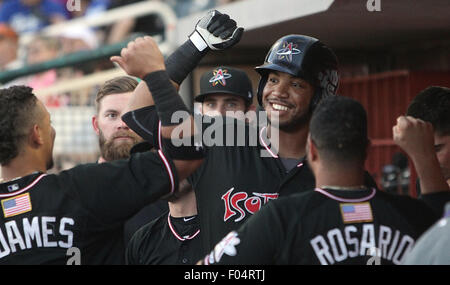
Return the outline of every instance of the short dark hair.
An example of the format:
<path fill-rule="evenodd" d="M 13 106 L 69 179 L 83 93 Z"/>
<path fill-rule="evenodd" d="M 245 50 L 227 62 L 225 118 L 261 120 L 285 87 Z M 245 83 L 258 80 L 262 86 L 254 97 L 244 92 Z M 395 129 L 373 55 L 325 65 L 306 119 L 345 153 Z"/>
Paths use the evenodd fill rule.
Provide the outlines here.
<path fill-rule="evenodd" d="M 99 103 L 102 98 L 108 95 L 115 94 L 130 92 L 134 91 L 138 84 L 137 80 L 131 77 L 127 76 L 120 76 L 107 81 L 101 86 L 101 87 L 97 94 L 95 104 L 96 102 L 96 107 L 97 113 L 99 110 Z"/>
<path fill-rule="evenodd" d="M 25 86 L 13 86 L 5 89 L 0 89 L 0 162 L 1 165 L 6 165 L 19 154 L 20 149 L 28 133 L 30 127 L 36 120 L 36 108 L 37 98 L 32 92 L 32 88 Z"/>
<path fill-rule="evenodd" d="M 433 125 L 435 132 L 441 135 L 450 135 L 450 88 L 435 86 L 431 86 L 421 91 L 421 92 L 413 99 L 408 107 L 406 115 L 429 122 Z"/>
<path fill-rule="evenodd" d="M 366 111 L 360 103 L 353 99 L 340 96 L 331 96 L 323 99 L 313 114 L 310 123 L 310 135 L 320 154 L 331 162 L 358 162 L 360 163 L 365 161 L 369 142 L 367 134 L 367 118 Z"/>

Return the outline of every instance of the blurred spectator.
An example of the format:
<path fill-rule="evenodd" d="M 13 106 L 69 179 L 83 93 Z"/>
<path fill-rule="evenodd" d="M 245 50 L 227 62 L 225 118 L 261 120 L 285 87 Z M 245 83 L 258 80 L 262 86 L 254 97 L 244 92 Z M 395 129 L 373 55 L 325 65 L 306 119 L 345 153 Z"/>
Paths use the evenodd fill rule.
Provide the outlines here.
<path fill-rule="evenodd" d="M 27 65 L 31 65 L 45 62 L 59 57 L 61 51 L 61 47 L 59 39 L 54 37 L 42 36 L 37 36 L 28 47 L 27 51 L 26 60 Z M 27 85 L 37 90 L 48 87 L 54 84 L 57 80 L 58 75 L 56 69 L 51 69 L 46 71 L 32 75 L 27 80 Z M 56 107 L 60 106 L 59 100 L 54 96 L 45 96 L 45 98 L 38 98 L 48 107 Z"/>
<path fill-rule="evenodd" d="M 61 43 L 61 51 L 63 55 L 83 51 L 93 50 L 99 47 L 99 40 L 96 33 L 91 28 L 79 26 L 75 26 L 67 29 L 59 36 Z M 86 87 L 78 90 L 64 93 L 58 96 L 60 105 L 83 106 L 93 105 L 93 102 L 96 94 L 91 87 Z M 70 67 L 58 69 L 58 80 L 70 80 L 75 78 L 79 78 L 87 74 L 90 74 L 98 70 L 98 62 L 89 62 Z"/>
<path fill-rule="evenodd" d="M 107 43 L 112 44 L 123 41 L 127 38 L 133 33 L 141 33 L 150 35 L 154 35 L 163 33 L 164 29 L 164 25 L 163 21 L 159 16 L 154 14 L 151 14 L 143 17 L 123 19 L 112 25 L 109 35 L 106 41 Z M 133 0 L 129 1 L 119 0 L 112 0 L 110 7 L 112 9 L 127 5 L 136 3 L 142 0 Z M 154 1 L 159 1 L 157 0 L 151 0 Z"/>
<path fill-rule="evenodd" d="M 61 50 L 62 54 L 67 54 L 80 51 L 87 50 L 91 50 L 95 49 L 99 46 L 99 42 L 96 35 L 94 31 L 89 28 L 80 26 L 78 27 L 71 27 L 67 29 L 60 35 L 61 45 Z"/>
<path fill-rule="evenodd" d="M 14 30 L 10 27 L 4 24 L 0 24 L 0 71 L 2 70 L 15 68 L 20 66 L 20 62 L 17 55 L 17 50 L 19 45 L 18 42 L 19 37 Z"/>
<path fill-rule="evenodd" d="M 65 5 L 70 12 L 70 17 L 73 19 L 83 17 L 87 18 L 92 17 L 98 17 L 100 14 L 108 9 L 110 5 L 111 0 L 79 0 L 79 4 L 75 7 L 70 7 L 76 2 L 68 2 L 71 0 L 58 0 Z M 95 34 L 98 42 L 103 42 L 106 37 L 106 33 L 107 27 L 96 27 L 94 28 L 90 28 Z M 85 29 L 84 27 L 80 29 Z"/>
<path fill-rule="evenodd" d="M 26 61 L 27 65 L 30 65 L 40 63 L 57 58 L 60 54 L 61 49 L 61 45 L 59 39 L 55 37 L 43 36 L 37 36 L 27 48 Z"/>
<path fill-rule="evenodd" d="M 142 33 L 152 35 L 164 33 L 164 21 L 159 16 L 150 14 L 146 16 L 132 19 L 124 19 L 113 25 L 109 34 L 108 43 L 116 43 L 124 40 L 133 33 Z M 181 18 L 201 11 L 214 9 L 217 5 L 222 5 L 235 1 L 229 0 L 167 0 L 163 1 L 159 0 L 146 0 L 149 1 L 157 1 L 166 3 L 172 8 L 178 18 Z M 142 1 L 143 0 L 133 0 L 129 1 L 119 0 L 111 0 L 110 9 Z"/>
<path fill-rule="evenodd" d="M 68 12 L 66 8 L 59 3 L 48 0 L 10 0 L 4 2 L 0 11 L 0 23 L 7 23 L 19 34 L 26 32 L 35 32 L 48 25 L 60 22 L 68 19 Z"/>

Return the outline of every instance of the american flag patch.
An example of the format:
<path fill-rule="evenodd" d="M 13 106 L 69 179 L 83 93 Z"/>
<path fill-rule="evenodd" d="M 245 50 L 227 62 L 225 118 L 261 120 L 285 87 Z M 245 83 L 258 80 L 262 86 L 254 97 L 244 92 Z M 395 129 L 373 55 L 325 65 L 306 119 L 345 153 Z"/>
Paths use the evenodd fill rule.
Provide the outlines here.
<path fill-rule="evenodd" d="M 344 223 L 352 223 L 367 222 L 371 222 L 373 219 L 371 207 L 369 202 L 366 202 L 362 203 L 342 203 L 340 204 L 340 208 L 342 216 Z"/>
<path fill-rule="evenodd" d="M 4 216 L 5 218 L 13 216 L 27 212 L 32 210 L 32 207 L 29 193 L 24 193 L 26 194 L 19 195 L 13 198 L 10 198 L 1 200 Z"/>

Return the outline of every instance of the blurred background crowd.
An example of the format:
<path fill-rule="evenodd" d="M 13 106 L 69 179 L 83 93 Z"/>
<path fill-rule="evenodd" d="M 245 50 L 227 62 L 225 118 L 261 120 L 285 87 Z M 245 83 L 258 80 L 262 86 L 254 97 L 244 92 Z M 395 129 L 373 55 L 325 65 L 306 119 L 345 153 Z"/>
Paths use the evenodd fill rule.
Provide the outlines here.
<path fill-rule="evenodd" d="M 103 80 L 96 80 L 90 84 L 83 83 L 75 88 L 67 88 L 65 83 L 80 79 L 88 75 L 94 75 L 99 72 L 113 69 L 114 65 L 109 61 L 108 56 L 100 56 L 96 59 L 69 65 L 64 63 L 69 56 L 78 54 L 82 57 L 98 49 L 123 43 L 114 49 L 117 53 L 124 44 L 134 35 L 146 34 L 155 36 L 163 34 L 165 28 L 163 19 L 156 13 L 151 13 L 137 17 L 124 17 L 110 24 L 93 27 L 82 25 L 70 25 L 50 34 L 46 28 L 77 19 L 100 19 L 109 11 L 142 2 L 161 2 L 170 8 L 176 18 L 184 17 L 196 12 L 207 10 L 234 1 L 230 0 L 170 0 L 166 1 L 154 0 L 141 1 L 105 0 L 0 0 L 0 74 L 13 70 L 24 70 L 28 68 L 37 67 L 38 72 L 26 72 L 24 76 L 16 76 L 11 80 L 1 81 L 0 86 L 25 85 L 32 87 L 40 100 L 44 102 L 51 113 L 54 126 L 58 133 L 55 149 L 55 171 L 68 168 L 78 163 L 95 161 L 98 154 L 98 143 L 90 125 L 90 120 L 94 111 L 95 96 Z M 62 63 L 63 67 L 47 68 L 46 65 L 53 66 L 59 59 Z M 61 86 L 55 90 L 55 86 Z"/>
<path fill-rule="evenodd" d="M 161 18 L 154 14 L 137 18 L 131 18 L 123 19 L 111 25 L 96 28 L 82 27 L 71 27 L 51 36 L 39 33 L 47 26 L 82 17 L 101 17 L 105 11 L 143 1 L 102 0 L 7 0 L 0 2 L 0 71 L 8 70 L 45 62 L 76 52 L 96 49 L 101 46 L 118 43 L 124 41 L 133 33 L 140 33 L 154 35 L 162 33 L 164 26 Z M 111 68 L 110 60 L 105 60 L 58 69 L 54 69 L 13 80 L 6 85 L 24 84 L 36 89 L 41 89 L 50 86 L 59 80 L 76 78 L 97 71 Z M 55 94 L 41 98 L 48 107 L 92 105 L 95 88 L 89 88 L 89 90 L 80 90 L 78 94 L 71 96 L 67 93 Z M 182 17 L 194 12 L 205 10 L 232 1 L 226 0 L 170 0 L 164 2 L 172 8 L 177 17 Z M 19 42 L 20 35 L 33 35 L 32 39 L 25 42 Z"/>

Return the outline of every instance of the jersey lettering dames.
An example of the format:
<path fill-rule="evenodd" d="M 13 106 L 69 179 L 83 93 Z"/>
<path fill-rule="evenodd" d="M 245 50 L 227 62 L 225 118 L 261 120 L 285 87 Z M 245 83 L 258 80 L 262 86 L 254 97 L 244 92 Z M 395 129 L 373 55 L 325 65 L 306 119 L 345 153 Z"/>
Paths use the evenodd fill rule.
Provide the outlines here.
<path fill-rule="evenodd" d="M 317 188 L 313 191 L 294 195 L 271 202 L 258 213 L 249 219 L 239 230 L 230 232 L 204 260 L 205 264 L 318 264 L 326 265 L 333 264 L 365 264 L 378 262 L 382 264 L 400 264 L 419 236 L 437 220 L 437 215 L 421 201 L 404 196 L 395 196 L 375 189 L 357 190 L 326 190 Z"/>
<path fill-rule="evenodd" d="M 0 194 L 2 213 L 0 220 L 0 264 L 66 264 L 71 255 L 66 256 L 69 248 L 75 247 L 79 249 L 81 264 L 123 264 L 125 260 L 125 248 L 123 238 L 124 222 L 143 207 L 174 190 L 178 182 L 172 161 L 166 159 L 161 150 L 157 154 L 149 152 L 135 154 L 128 160 L 121 160 L 110 163 L 81 165 L 62 172 L 58 175 L 52 174 L 35 173 L 21 178 L 0 184 Z"/>

